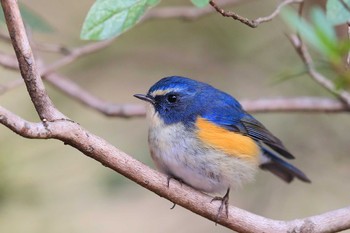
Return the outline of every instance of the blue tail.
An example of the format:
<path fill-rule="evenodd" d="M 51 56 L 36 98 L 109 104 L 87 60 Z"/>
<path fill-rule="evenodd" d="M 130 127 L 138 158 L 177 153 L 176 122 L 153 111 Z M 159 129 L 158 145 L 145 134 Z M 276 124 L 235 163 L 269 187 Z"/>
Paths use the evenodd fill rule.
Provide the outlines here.
<path fill-rule="evenodd" d="M 260 168 L 264 170 L 268 170 L 288 183 L 290 183 L 295 177 L 304 182 L 311 183 L 311 180 L 300 170 L 294 166 L 280 158 L 275 154 L 271 151 L 265 148 L 262 148 L 264 154 L 269 160 L 269 161 L 260 165 Z"/>

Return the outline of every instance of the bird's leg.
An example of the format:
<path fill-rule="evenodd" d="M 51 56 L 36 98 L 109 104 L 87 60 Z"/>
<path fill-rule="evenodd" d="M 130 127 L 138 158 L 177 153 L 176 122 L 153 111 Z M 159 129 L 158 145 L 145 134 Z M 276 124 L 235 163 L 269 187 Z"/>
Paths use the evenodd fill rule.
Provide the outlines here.
<path fill-rule="evenodd" d="M 170 185 L 170 180 L 173 179 L 177 180 L 180 184 L 182 187 L 183 181 L 182 180 L 173 176 L 168 176 L 167 179 L 167 186 L 169 189 Z M 173 206 L 169 209 L 174 209 L 176 205 L 176 203 L 173 203 Z"/>
<path fill-rule="evenodd" d="M 171 175 L 167 176 L 167 186 L 169 189 L 170 185 L 170 180 L 175 179 L 173 180 L 177 180 L 180 184 L 182 187 L 183 182 L 184 184 L 183 180 L 180 179 L 174 176 L 169 176 Z"/>
<path fill-rule="evenodd" d="M 218 212 L 216 216 L 216 220 L 215 222 L 217 225 L 218 220 L 223 209 L 225 206 L 225 211 L 227 219 L 228 217 L 229 196 L 230 188 L 228 188 L 226 193 L 223 197 L 219 197 L 217 196 L 212 199 L 211 202 L 216 201 L 221 201 L 221 204 L 218 210 Z"/>

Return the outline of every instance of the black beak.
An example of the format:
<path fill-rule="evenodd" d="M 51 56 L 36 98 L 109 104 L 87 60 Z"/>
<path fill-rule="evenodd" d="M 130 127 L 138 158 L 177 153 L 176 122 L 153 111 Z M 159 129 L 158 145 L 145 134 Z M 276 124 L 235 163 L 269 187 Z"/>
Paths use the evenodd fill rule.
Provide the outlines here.
<path fill-rule="evenodd" d="M 155 104 L 155 100 L 152 96 L 141 94 L 136 94 L 133 96 L 144 101 L 146 101 L 152 104 Z"/>

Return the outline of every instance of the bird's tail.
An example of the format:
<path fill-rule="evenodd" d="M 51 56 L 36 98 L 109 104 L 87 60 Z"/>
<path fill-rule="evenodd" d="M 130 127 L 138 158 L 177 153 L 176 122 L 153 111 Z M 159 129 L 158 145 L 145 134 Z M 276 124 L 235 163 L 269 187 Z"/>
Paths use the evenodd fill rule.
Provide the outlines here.
<path fill-rule="evenodd" d="M 275 154 L 271 151 L 265 148 L 263 148 L 262 147 L 263 153 L 267 158 L 267 160 L 263 162 L 260 166 L 261 169 L 269 171 L 288 183 L 290 183 L 295 177 L 304 182 L 310 183 L 311 181 L 303 172 L 294 166 L 280 158 Z"/>

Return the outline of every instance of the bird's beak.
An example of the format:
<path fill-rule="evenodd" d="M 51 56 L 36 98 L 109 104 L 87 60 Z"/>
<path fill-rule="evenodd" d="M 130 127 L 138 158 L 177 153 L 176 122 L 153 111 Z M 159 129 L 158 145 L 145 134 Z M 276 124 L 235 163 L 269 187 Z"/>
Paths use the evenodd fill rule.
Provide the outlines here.
<path fill-rule="evenodd" d="M 144 101 L 146 101 L 152 104 L 155 104 L 155 100 L 154 97 L 153 97 L 149 95 L 140 94 L 136 94 L 133 96 Z"/>

